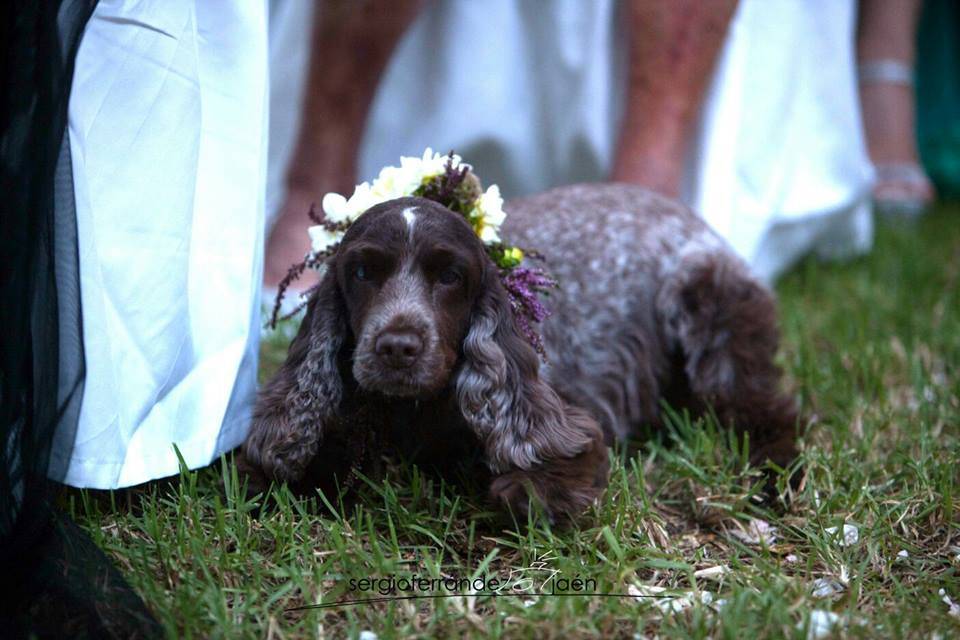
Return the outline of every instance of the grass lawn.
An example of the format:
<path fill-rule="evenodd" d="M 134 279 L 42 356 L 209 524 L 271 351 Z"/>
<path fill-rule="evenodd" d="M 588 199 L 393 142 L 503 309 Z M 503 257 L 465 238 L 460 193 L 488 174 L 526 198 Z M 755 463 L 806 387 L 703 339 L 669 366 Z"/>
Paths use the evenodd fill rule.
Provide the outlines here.
<path fill-rule="evenodd" d="M 712 427 L 676 415 L 672 429 L 631 458 L 616 457 L 609 490 L 575 529 L 551 531 L 542 524 L 520 530 L 499 527 L 479 495 L 451 488 L 410 468 L 390 468 L 386 480 L 363 487 L 358 505 L 331 515 L 317 499 L 296 499 L 282 487 L 258 518 L 260 501 L 246 500 L 229 460 L 126 497 L 77 493 L 68 500 L 71 513 L 109 555 L 173 637 L 277 638 L 356 637 L 369 630 L 381 637 L 717 637 L 742 638 L 838 636 L 946 638 L 960 636 L 960 607 L 952 613 L 944 597 L 960 602 L 960 206 L 941 206 L 913 228 L 881 226 L 873 254 L 844 264 L 803 263 L 778 284 L 783 332 L 782 363 L 810 421 L 803 439 L 804 480 L 786 509 L 766 511 L 749 498 L 757 473 L 745 467 L 738 442 Z M 377 591 L 351 591 L 350 579 L 414 577 L 499 578 L 521 593 L 500 597 L 467 595 L 293 611 L 288 608 L 378 596 Z M 531 596 L 531 590 L 576 591 L 575 577 L 590 591 L 672 597 Z M 284 356 L 284 344 L 265 343 L 262 368 L 268 373 Z"/>

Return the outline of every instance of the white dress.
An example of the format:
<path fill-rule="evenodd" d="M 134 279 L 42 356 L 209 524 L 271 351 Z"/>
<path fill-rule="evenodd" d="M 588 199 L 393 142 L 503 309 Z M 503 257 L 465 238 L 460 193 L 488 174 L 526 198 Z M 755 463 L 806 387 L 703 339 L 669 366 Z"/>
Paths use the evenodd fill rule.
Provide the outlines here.
<path fill-rule="evenodd" d="M 856 3 L 852 0 L 741 0 L 708 93 L 697 139 L 688 158 L 683 197 L 748 261 L 756 273 L 769 281 L 810 252 L 825 258 L 838 258 L 870 249 L 872 238 L 871 188 L 874 176 L 864 143 L 857 89 L 855 58 Z"/>
<path fill-rule="evenodd" d="M 266 9 L 264 1 L 196 0 L 100 1 L 88 25 L 77 56 L 68 122 L 76 201 L 86 379 L 76 440 L 72 450 L 54 450 L 53 455 L 70 458 L 65 482 L 74 486 L 104 488 L 126 487 L 178 472 L 176 446 L 189 468 L 204 466 L 240 443 L 245 435 L 255 392 L 266 172 L 268 97 Z"/>
<path fill-rule="evenodd" d="M 623 7 L 613 0 L 530 2 L 523 0 L 449 1 L 429 3 L 396 49 L 374 102 L 360 153 L 359 179 L 369 179 L 401 155 L 419 155 L 426 146 L 443 151 L 453 148 L 471 163 L 486 182 L 497 182 L 506 196 L 517 196 L 572 182 L 602 180 L 609 174 L 625 95 L 625 42 L 618 13 Z M 730 242 L 761 277 L 769 281 L 808 252 L 836 256 L 869 249 L 872 231 L 869 192 L 872 174 L 862 137 L 854 65 L 855 0 L 743 0 L 739 3 L 705 103 L 696 139 L 689 153 L 681 196 Z M 282 115 L 300 102 L 275 96 L 277 121 L 271 123 L 272 131 L 293 119 Z M 279 60 L 290 60 L 302 41 L 279 34 L 274 42 L 285 50 Z M 310 18 L 289 19 L 289 13 L 309 13 L 308 5 L 286 2 L 287 24 L 297 25 Z M 270 173 L 283 174 L 283 153 L 278 153 Z M 284 63 L 282 72 L 289 78 L 293 71 Z"/>

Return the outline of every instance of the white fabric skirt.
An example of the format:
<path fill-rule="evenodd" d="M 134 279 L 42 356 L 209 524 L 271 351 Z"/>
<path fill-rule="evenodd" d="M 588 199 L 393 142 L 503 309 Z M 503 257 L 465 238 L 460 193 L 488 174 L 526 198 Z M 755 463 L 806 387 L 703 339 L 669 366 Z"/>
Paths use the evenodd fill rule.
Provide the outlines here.
<path fill-rule="evenodd" d="M 454 149 L 475 166 L 484 181 L 499 183 L 506 197 L 518 196 L 573 182 L 603 180 L 609 175 L 625 96 L 625 42 L 618 13 L 623 8 L 615 0 L 530 2 L 524 0 L 450 1 L 429 4 L 402 40 L 387 69 L 370 115 L 360 155 L 359 179 L 368 180 L 401 155 L 419 155 L 427 145 L 439 151 Z M 872 229 L 869 191 L 872 175 L 861 132 L 854 59 L 855 0 L 741 0 L 708 92 L 696 138 L 689 152 L 682 198 L 723 235 L 761 277 L 769 281 L 808 252 L 834 257 L 865 250 L 870 246 Z M 285 63 L 276 70 L 285 75 L 285 85 L 274 87 L 276 153 L 271 165 L 274 207 L 279 205 L 285 157 L 281 141 L 292 138 L 290 109 L 297 110 L 300 87 L 290 79 L 297 67 Z M 286 2 L 272 43 L 285 50 L 277 59 L 289 62 L 306 43 L 288 35 L 310 18 L 307 3 Z"/>
<path fill-rule="evenodd" d="M 53 455 L 70 458 L 65 482 L 78 487 L 123 488 L 178 472 L 177 448 L 189 468 L 202 467 L 239 444 L 245 435 L 255 394 L 266 172 L 268 96 L 266 7 L 263 1 L 197 0 L 100 1 L 87 27 L 78 52 L 69 109 L 69 138 L 76 200 L 86 380 L 76 440 L 71 451 L 55 450 Z"/>
<path fill-rule="evenodd" d="M 868 250 L 872 241 L 871 188 L 874 176 L 864 142 L 857 88 L 855 53 L 856 3 L 852 0 L 742 0 L 739 4 L 705 102 L 698 135 L 688 158 L 683 198 L 725 237 L 761 277 L 769 281 L 810 252 L 825 258 L 839 258 Z"/>

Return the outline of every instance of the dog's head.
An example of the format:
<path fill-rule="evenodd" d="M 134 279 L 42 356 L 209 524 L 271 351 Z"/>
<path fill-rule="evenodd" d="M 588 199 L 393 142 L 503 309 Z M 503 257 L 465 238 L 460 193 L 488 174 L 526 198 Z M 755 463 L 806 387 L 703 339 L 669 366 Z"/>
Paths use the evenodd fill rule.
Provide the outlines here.
<path fill-rule="evenodd" d="M 483 246 L 465 219 L 433 201 L 416 198 L 403 198 L 374 207 L 358 219 L 347 232 L 331 265 L 328 277 L 343 294 L 348 326 L 355 344 L 352 366 L 353 375 L 362 389 L 389 396 L 420 397 L 435 393 L 447 387 L 460 356 L 462 342 L 467 333 L 475 303 L 494 266 L 486 257 Z"/>
<path fill-rule="evenodd" d="M 308 310 L 283 366 L 261 391 L 244 451 L 271 476 L 295 480 L 315 453 L 328 423 L 337 419 L 345 397 L 355 389 L 369 400 L 381 396 L 416 399 L 450 393 L 463 419 L 483 444 L 488 466 L 495 471 L 530 468 L 548 459 L 574 457 L 598 438 L 599 428 L 589 417 L 575 417 L 539 375 L 539 360 L 534 350 L 518 331 L 497 267 L 486 254 L 485 248 L 463 217 L 428 199 L 401 198 L 372 207 L 349 227 L 308 306 Z"/>

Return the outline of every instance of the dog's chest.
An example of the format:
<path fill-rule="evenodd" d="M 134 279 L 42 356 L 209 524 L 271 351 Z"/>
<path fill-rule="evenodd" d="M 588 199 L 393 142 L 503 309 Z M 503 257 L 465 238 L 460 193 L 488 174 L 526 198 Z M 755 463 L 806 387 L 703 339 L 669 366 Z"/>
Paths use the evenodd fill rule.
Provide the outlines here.
<path fill-rule="evenodd" d="M 384 409 L 383 439 L 388 449 L 413 462 L 428 465 L 443 465 L 472 457 L 480 448 L 474 435 L 458 412 L 446 399 L 423 401 L 407 401 L 392 403 Z"/>

